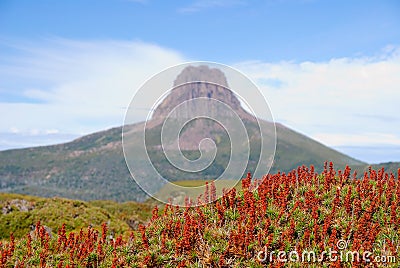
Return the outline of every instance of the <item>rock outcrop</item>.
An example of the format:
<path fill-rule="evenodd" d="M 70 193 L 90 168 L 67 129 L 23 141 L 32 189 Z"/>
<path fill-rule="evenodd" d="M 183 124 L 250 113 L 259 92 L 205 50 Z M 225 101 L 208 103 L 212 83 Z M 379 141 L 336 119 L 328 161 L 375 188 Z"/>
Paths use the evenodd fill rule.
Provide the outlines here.
<path fill-rule="evenodd" d="M 224 74 L 221 70 L 203 65 L 200 66 L 191 66 L 187 67 L 179 74 L 174 82 L 173 88 L 167 97 L 158 105 L 153 114 L 152 119 L 161 119 L 166 117 L 177 107 L 187 101 L 196 99 L 197 98 L 205 98 L 210 100 L 210 104 L 208 106 L 206 102 L 201 102 L 201 107 L 196 107 L 196 102 L 190 102 L 188 107 L 178 110 L 180 111 L 172 115 L 173 117 L 186 118 L 191 118 L 195 117 L 190 113 L 202 109 L 211 116 L 215 114 L 222 116 L 225 112 L 220 109 L 213 111 L 216 106 L 211 104 L 211 100 L 217 100 L 222 102 L 227 105 L 242 118 L 253 120 L 253 117 L 243 109 L 239 100 L 229 87 L 227 80 Z M 185 114 L 181 114 L 184 110 Z"/>

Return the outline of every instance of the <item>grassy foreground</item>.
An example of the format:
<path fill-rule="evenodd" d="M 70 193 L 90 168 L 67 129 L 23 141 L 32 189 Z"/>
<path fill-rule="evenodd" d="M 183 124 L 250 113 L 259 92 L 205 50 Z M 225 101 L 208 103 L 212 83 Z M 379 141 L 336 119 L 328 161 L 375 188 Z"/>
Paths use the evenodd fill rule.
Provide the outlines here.
<path fill-rule="evenodd" d="M 398 267 L 400 263 L 400 204 L 400 168 L 397 174 L 388 174 L 381 170 L 376 171 L 371 169 L 358 179 L 350 173 L 350 168 L 337 172 L 331 163 L 320 175 L 315 173 L 313 167 L 301 167 L 287 174 L 280 173 L 266 176 L 259 180 L 253 180 L 249 176 L 242 180 L 242 190 L 233 189 L 225 194 L 222 199 L 215 200 L 215 190 L 212 184 L 200 198 L 195 201 L 198 206 L 190 208 L 181 208 L 168 205 L 162 208 L 155 207 L 150 221 L 129 234 L 110 234 L 108 224 L 103 224 L 101 229 L 89 227 L 76 232 L 67 232 L 64 225 L 60 225 L 57 235 L 51 237 L 40 223 L 36 225 L 35 230 L 27 234 L 21 239 L 14 239 L 12 234 L 9 240 L 0 245 L 0 267 L 285 267 Z M 301 259 L 305 252 L 309 258 Z"/>

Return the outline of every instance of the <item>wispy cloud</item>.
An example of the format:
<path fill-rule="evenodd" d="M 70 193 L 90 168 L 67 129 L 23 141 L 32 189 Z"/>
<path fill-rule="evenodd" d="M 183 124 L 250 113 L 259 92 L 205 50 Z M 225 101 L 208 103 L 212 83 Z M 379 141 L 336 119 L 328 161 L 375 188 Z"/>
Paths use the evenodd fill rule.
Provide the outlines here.
<path fill-rule="evenodd" d="M 187 6 L 178 9 L 178 12 L 185 13 L 190 13 L 197 12 L 208 9 L 213 8 L 226 8 L 230 7 L 241 6 L 246 4 L 246 2 L 242 0 L 196 0 L 196 1 Z"/>
<path fill-rule="evenodd" d="M 353 116 L 355 117 L 359 117 L 365 119 L 367 119 L 371 121 L 371 123 L 378 122 L 399 123 L 400 123 L 400 117 L 395 115 L 374 114 L 367 114 L 369 113 L 364 114 L 360 114 L 358 113 Z"/>
<path fill-rule="evenodd" d="M 6 133 L 13 129 L 17 129 L 22 133 L 29 133 L 35 129 L 45 135 L 47 130 L 57 129 L 61 133 L 83 134 L 122 124 L 125 111 L 122 107 L 127 107 L 136 90 L 151 76 L 167 67 L 184 61 L 184 57 L 177 52 L 152 44 L 136 41 L 80 41 L 56 38 L 33 44 L 21 45 L 8 44 L 14 48 L 13 55 L 9 55 L 7 61 L 0 60 L 0 85 L 1 91 L 0 114 L 5 115 L 0 117 L 0 132 Z M 138 111 L 138 120 L 145 117 L 145 111 Z"/>
<path fill-rule="evenodd" d="M 400 121 L 400 115 L 398 105 L 400 98 L 400 47 L 390 46 L 371 57 L 335 58 L 325 62 L 287 62 L 269 63 L 257 61 L 240 63 L 235 66 L 247 74 L 259 85 L 268 100 L 276 120 L 283 122 L 292 127 L 315 138 L 328 145 L 334 146 L 354 144 L 365 145 L 372 143 L 393 144 L 400 144 L 400 124 L 393 124 Z M 270 81 L 279 81 L 278 85 L 270 82 Z"/>

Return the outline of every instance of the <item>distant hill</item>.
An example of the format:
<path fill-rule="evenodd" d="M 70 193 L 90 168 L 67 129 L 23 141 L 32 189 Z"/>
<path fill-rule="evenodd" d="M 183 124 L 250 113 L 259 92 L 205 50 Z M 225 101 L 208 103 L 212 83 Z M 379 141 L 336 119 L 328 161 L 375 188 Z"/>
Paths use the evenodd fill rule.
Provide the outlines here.
<path fill-rule="evenodd" d="M 143 201 L 147 198 L 131 178 L 124 159 L 121 144 L 121 127 L 82 137 L 69 143 L 57 145 L 4 151 L 0 153 L 0 188 L 2 192 L 10 192 L 48 197 L 57 196 L 75 199 L 87 200 L 106 199 L 121 201 L 132 200 Z"/>
<path fill-rule="evenodd" d="M 57 196 L 61 197 L 84 200 L 93 200 L 106 199 L 120 201 L 145 201 L 147 196 L 134 181 L 131 177 L 124 158 L 121 141 L 122 127 L 117 127 L 88 135 L 67 143 L 55 145 L 23 149 L 9 150 L 0 152 L 0 191 L 49 197 Z M 206 86 L 199 83 L 189 88 L 182 87 L 180 92 L 172 91 L 156 109 L 152 119 L 147 125 L 146 142 L 151 145 L 148 149 L 148 154 L 157 170 L 162 171 L 164 176 L 171 181 L 177 181 L 191 179 L 212 180 L 222 173 L 229 159 L 230 148 L 227 141 L 226 134 L 222 129 L 206 123 L 196 123 L 182 131 L 183 143 L 183 154 L 189 158 L 195 158 L 199 154 L 197 140 L 203 135 L 211 137 L 217 143 L 218 151 L 215 161 L 205 170 L 193 175 L 173 169 L 171 165 L 160 151 L 160 134 L 162 123 L 162 119 L 171 109 L 182 101 L 195 97 L 203 96 L 213 97 L 232 106 L 245 123 L 250 139 L 250 159 L 245 172 L 254 170 L 260 152 L 257 148 L 260 142 L 260 133 L 254 117 L 245 111 L 230 90 L 220 86 Z M 334 161 L 336 168 L 343 168 L 346 164 L 363 171 L 367 164 L 341 153 L 280 124 L 276 124 L 277 141 L 275 159 L 270 172 L 287 172 L 301 165 L 314 165 L 317 171 L 321 171 L 324 161 Z M 177 78 L 176 83 L 185 83 L 185 79 L 196 78 L 196 75 L 207 73 L 203 66 L 201 71 L 191 68 L 185 71 Z M 134 137 L 139 131 L 143 130 L 144 122 L 128 126 L 130 134 Z M 212 70 L 212 76 L 218 82 L 224 84 L 226 80 L 222 72 Z M 396 171 L 398 163 L 386 165 Z M 144 142 L 133 138 L 131 142 Z M 138 160 L 148 156 L 138 155 Z M 261 124 L 272 124 L 261 120 Z M 195 128 L 201 126 L 201 133 Z M 239 177 L 244 174 L 238 174 L 234 177 Z"/>
<path fill-rule="evenodd" d="M 382 168 L 384 168 L 384 170 L 388 172 L 393 172 L 391 173 L 396 174 L 397 171 L 400 170 L 400 162 L 385 162 L 387 163 L 383 163 L 375 164 L 371 165 L 372 168 L 378 170 Z M 367 172 L 368 166 L 363 170 Z M 400 172 L 398 173 L 399 175 L 400 173 Z"/>

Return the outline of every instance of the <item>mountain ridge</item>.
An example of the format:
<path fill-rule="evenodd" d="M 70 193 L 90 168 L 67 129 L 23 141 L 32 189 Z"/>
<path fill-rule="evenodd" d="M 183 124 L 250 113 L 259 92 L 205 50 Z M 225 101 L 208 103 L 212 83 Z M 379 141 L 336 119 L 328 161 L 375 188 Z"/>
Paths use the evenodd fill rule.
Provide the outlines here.
<path fill-rule="evenodd" d="M 119 201 L 144 201 L 147 197 L 134 182 L 130 175 L 125 162 L 120 141 L 122 127 L 115 127 L 81 137 L 67 143 L 52 145 L 0 151 L 0 191 L 49 197 L 57 196 L 83 200 L 107 199 Z M 322 171 L 323 162 L 330 159 L 301 160 L 297 152 L 302 148 L 301 144 L 295 148 L 296 152 L 288 155 L 283 153 L 290 146 L 290 142 L 281 139 L 280 134 L 292 136 L 295 131 L 287 128 L 280 124 L 277 124 L 278 139 L 274 165 L 271 172 L 281 171 L 286 173 L 292 170 L 297 163 L 308 165 L 313 164 L 317 171 Z M 400 166 L 400 162 L 388 162 L 370 165 L 374 168 L 384 167 L 388 171 L 395 172 Z M 366 171 L 369 165 L 365 163 L 357 164 L 357 162 L 350 166 L 360 172 Z M 310 142 L 308 137 L 303 134 L 295 132 L 299 139 L 304 139 L 304 143 Z M 100 143 L 105 151 L 92 149 Z M 106 152 L 108 165 L 102 166 L 104 158 Z M 82 166 L 86 169 L 96 172 L 81 172 Z M 94 157 L 94 161 L 84 162 L 89 157 Z M 334 163 L 339 167 L 349 163 Z M 58 166 L 58 173 L 53 173 L 55 166 Z M 74 161 L 65 163 L 68 157 Z M 85 185 L 94 190 L 85 190 Z M 105 143 L 114 145 L 105 147 Z M 338 151 L 330 149 L 333 154 Z M 104 172 L 111 169 L 112 172 Z M 98 187 L 105 184 L 105 187 Z M 115 183 L 110 183 L 111 179 Z M 73 175 L 68 178 L 69 174 Z"/>

